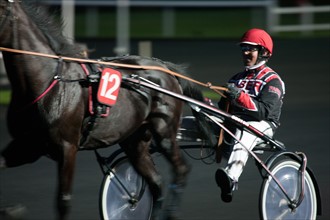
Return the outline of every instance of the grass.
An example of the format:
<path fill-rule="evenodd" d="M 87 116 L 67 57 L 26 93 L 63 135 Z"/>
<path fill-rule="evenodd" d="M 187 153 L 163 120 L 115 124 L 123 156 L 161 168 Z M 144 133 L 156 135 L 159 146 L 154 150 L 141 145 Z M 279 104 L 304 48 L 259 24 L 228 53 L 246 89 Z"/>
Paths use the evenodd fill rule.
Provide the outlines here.
<path fill-rule="evenodd" d="M 246 9 L 219 10 L 219 9 L 203 9 L 179 9 L 175 10 L 175 15 L 174 34 L 168 38 L 182 38 L 188 39 L 191 38 L 207 38 L 230 37 L 236 37 L 242 33 L 242 29 L 248 28 L 250 24 L 251 11 Z M 152 39 L 167 38 L 167 37 L 163 35 L 163 13 L 162 9 L 154 8 L 139 8 L 137 9 L 132 9 L 130 13 L 130 32 L 131 38 L 145 38 Z M 99 10 L 99 19 L 98 28 L 99 32 L 97 37 L 106 38 L 112 38 L 116 37 L 116 19 L 114 9 L 110 8 L 107 8 Z M 86 29 L 85 23 L 86 19 L 85 15 L 86 11 L 78 11 L 76 17 L 76 37 L 85 37 Z M 237 18 L 237 14 L 241 15 Z"/>
<path fill-rule="evenodd" d="M 163 31 L 163 16 L 164 12 L 162 8 L 146 8 L 141 7 L 137 8 L 131 8 L 130 13 L 130 37 L 133 39 L 145 38 L 143 39 L 164 39 L 168 38 L 183 39 L 199 39 L 222 38 L 236 38 L 249 28 L 254 27 L 266 28 L 265 11 L 261 9 L 245 8 L 178 8 L 174 9 L 174 16 L 173 35 L 169 36 L 164 36 Z M 98 31 L 95 37 L 100 38 L 116 38 L 116 9 L 112 7 L 98 8 L 98 22 L 93 21 L 97 27 Z M 87 29 L 86 24 L 87 14 L 86 8 L 78 8 L 76 11 L 76 16 L 75 20 L 76 24 L 75 33 L 77 38 L 82 38 L 86 37 Z M 301 18 L 296 14 L 286 15 L 281 17 L 281 25 L 299 24 Z M 315 16 L 315 23 L 330 23 L 330 16 L 326 13 L 317 13 Z M 283 32 L 276 35 L 282 37 L 296 38 L 301 36 L 300 32 Z M 330 37 L 330 30 L 324 31 L 314 31 L 312 37 Z"/>
<path fill-rule="evenodd" d="M 204 97 L 206 97 L 213 100 L 214 101 L 219 101 L 219 100 L 221 96 L 217 93 L 210 90 L 205 90 L 203 91 L 202 92 Z"/>
<path fill-rule="evenodd" d="M 8 104 L 10 100 L 11 94 L 10 90 L 8 90 L 0 89 L 0 105 L 4 105 Z"/>

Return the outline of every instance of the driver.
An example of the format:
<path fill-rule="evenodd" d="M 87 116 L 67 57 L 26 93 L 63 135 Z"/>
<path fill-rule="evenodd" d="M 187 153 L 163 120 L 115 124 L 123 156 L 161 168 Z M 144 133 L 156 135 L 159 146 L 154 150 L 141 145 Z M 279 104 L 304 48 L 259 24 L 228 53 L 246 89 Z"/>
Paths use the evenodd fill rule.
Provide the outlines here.
<path fill-rule="evenodd" d="M 244 71 L 234 75 L 227 83 L 228 90 L 225 94 L 227 98 L 221 98 L 218 104 L 220 109 L 228 111 L 229 113 L 237 116 L 246 121 L 252 126 L 262 132 L 271 137 L 280 124 L 279 120 L 281 112 L 282 101 L 285 91 L 284 83 L 276 72 L 266 65 L 272 55 L 273 49 L 273 43 L 272 39 L 268 33 L 261 29 L 253 28 L 244 33 L 239 43 L 242 55 L 244 67 Z M 226 127 L 228 127 L 240 142 L 239 142 L 227 133 L 224 135 L 224 139 L 221 145 L 221 149 L 229 149 L 229 154 L 222 153 L 222 157 L 228 160 L 225 168 L 221 168 L 216 171 L 215 176 L 217 184 L 221 189 L 221 197 L 223 201 L 228 203 L 232 201 L 233 191 L 237 190 L 238 180 L 248 159 L 249 153 L 242 145 L 251 150 L 263 140 L 240 128 L 235 127 L 227 122 Z"/>

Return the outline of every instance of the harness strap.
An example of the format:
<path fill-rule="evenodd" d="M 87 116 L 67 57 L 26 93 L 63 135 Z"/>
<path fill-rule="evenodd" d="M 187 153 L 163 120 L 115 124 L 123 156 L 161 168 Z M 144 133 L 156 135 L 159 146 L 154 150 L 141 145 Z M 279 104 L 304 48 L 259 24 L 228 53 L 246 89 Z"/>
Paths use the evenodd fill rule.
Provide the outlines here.
<path fill-rule="evenodd" d="M 91 115 L 95 114 L 101 117 L 106 117 L 109 115 L 110 111 L 110 107 L 99 103 L 95 95 L 97 92 L 99 85 L 100 74 L 100 70 L 92 65 L 91 64 L 87 65 L 83 63 L 80 65 L 87 76 L 87 83 L 89 94 L 89 111 Z"/>
<path fill-rule="evenodd" d="M 23 110 L 31 106 L 36 103 L 46 95 L 58 82 L 60 78 L 61 73 L 63 68 L 63 61 L 62 59 L 58 59 L 58 64 L 56 74 L 53 81 L 52 82 L 48 88 L 42 93 L 33 101 L 25 106 L 24 106 L 22 110 Z"/>

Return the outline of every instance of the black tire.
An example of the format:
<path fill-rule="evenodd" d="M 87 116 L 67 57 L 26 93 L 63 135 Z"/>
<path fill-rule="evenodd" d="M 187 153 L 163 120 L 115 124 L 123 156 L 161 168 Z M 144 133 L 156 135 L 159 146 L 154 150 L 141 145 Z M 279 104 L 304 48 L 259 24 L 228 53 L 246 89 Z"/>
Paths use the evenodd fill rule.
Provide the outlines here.
<path fill-rule="evenodd" d="M 126 157 L 122 157 L 115 161 L 111 167 L 111 170 L 104 177 L 100 192 L 100 209 L 101 219 L 106 220 L 116 220 L 141 219 L 146 220 L 150 219 L 153 203 L 151 194 L 147 185 L 143 179 L 135 170 Z"/>
<path fill-rule="evenodd" d="M 306 170 L 304 179 L 305 183 L 304 198 L 301 204 L 292 212 L 291 208 L 288 205 L 288 200 L 282 191 L 270 175 L 263 181 L 260 193 L 259 204 L 260 216 L 262 220 L 285 219 L 295 220 L 308 219 L 316 219 L 317 213 L 317 198 L 314 184 L 310 174 Z M 270 168 L 271 173 L 277 178 L 291 199 L 297 198 L 299 191 L 299 185 L 301 181 L 299 181 L 299 171 L 300 165 L 297 161 L 286 159 L 278 162 Z"/>

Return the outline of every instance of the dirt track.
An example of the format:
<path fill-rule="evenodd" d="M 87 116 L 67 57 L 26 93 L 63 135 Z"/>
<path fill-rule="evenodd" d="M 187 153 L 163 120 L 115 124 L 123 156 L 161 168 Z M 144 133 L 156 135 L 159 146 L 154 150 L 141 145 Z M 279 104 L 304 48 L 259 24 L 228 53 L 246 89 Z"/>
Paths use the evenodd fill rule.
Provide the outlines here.
<path fill-rule="evenodd" d="M 287 93 L 282 114 L 282 125 L 275 137 L 285 143 L 289 150 L 306 152 L 308 159 L 308 164 L 316 175 L 322 195 L 323 215 L 317 219 L 330 219 L 330 175 L 330 146 L 329 142 L 330 126 L 330 43 L 328 39 L 284 40 L 275 40 L 275 46 L 274 55 L 269 64 L 281 75 L 286 84 Z M 191 220 L 240 219 L 258 219 L 258 196 L 261 180 L 252 158 L 249 162 L 240 180 L 239 189 L 235 194 L 233 202 L 225 205 L 220 199 L 220 192 L 214 181 L 214 173 L 218 166 L 217 164 L 207 165 L 200 162 L 188 159 L 193 166 L 183 203 L 182 212 L 183 219 Z M 211 82 L 216 85 L 222 85 L 230 75 L 242 69 L 239 51 L 234 41 L 162 41 L 153 43 L 153 56 L 161 59 L 179 63 L 190 63 L 190 72 L 193 78 L 205 82 Z M 25 220 L 54 220 L 54 196 L 56 176 L 55 163 L 43 157 L 37 163 L 16 168 L 4 170 L 0 174 L 0 205 L 19 202 L 24 204 L 29 208 Z M 93 152 L 81 152 L 78 157 L 74 191 L 74 198 L 71 220 L 87 220 L 98 219 L 98 193 L 102 178 L 102 174 L 95 159 Z M 4 148 L 9 139 L 5 126 L 5 107 L 0 106 L 0 149 Z M 94 43 L 89 46 L 97 50 L 94 56 L 113 56 L 106 52 L 111 50 L 111 43 L 107 51 L 101 44 Z M 156 163 L 164 167 L 162 158 L 156 157 Z M 169 169 L 160 169 L 166 178 Z M 136 45 L 132 45 L 133 53 L 136 53 Z"/>

